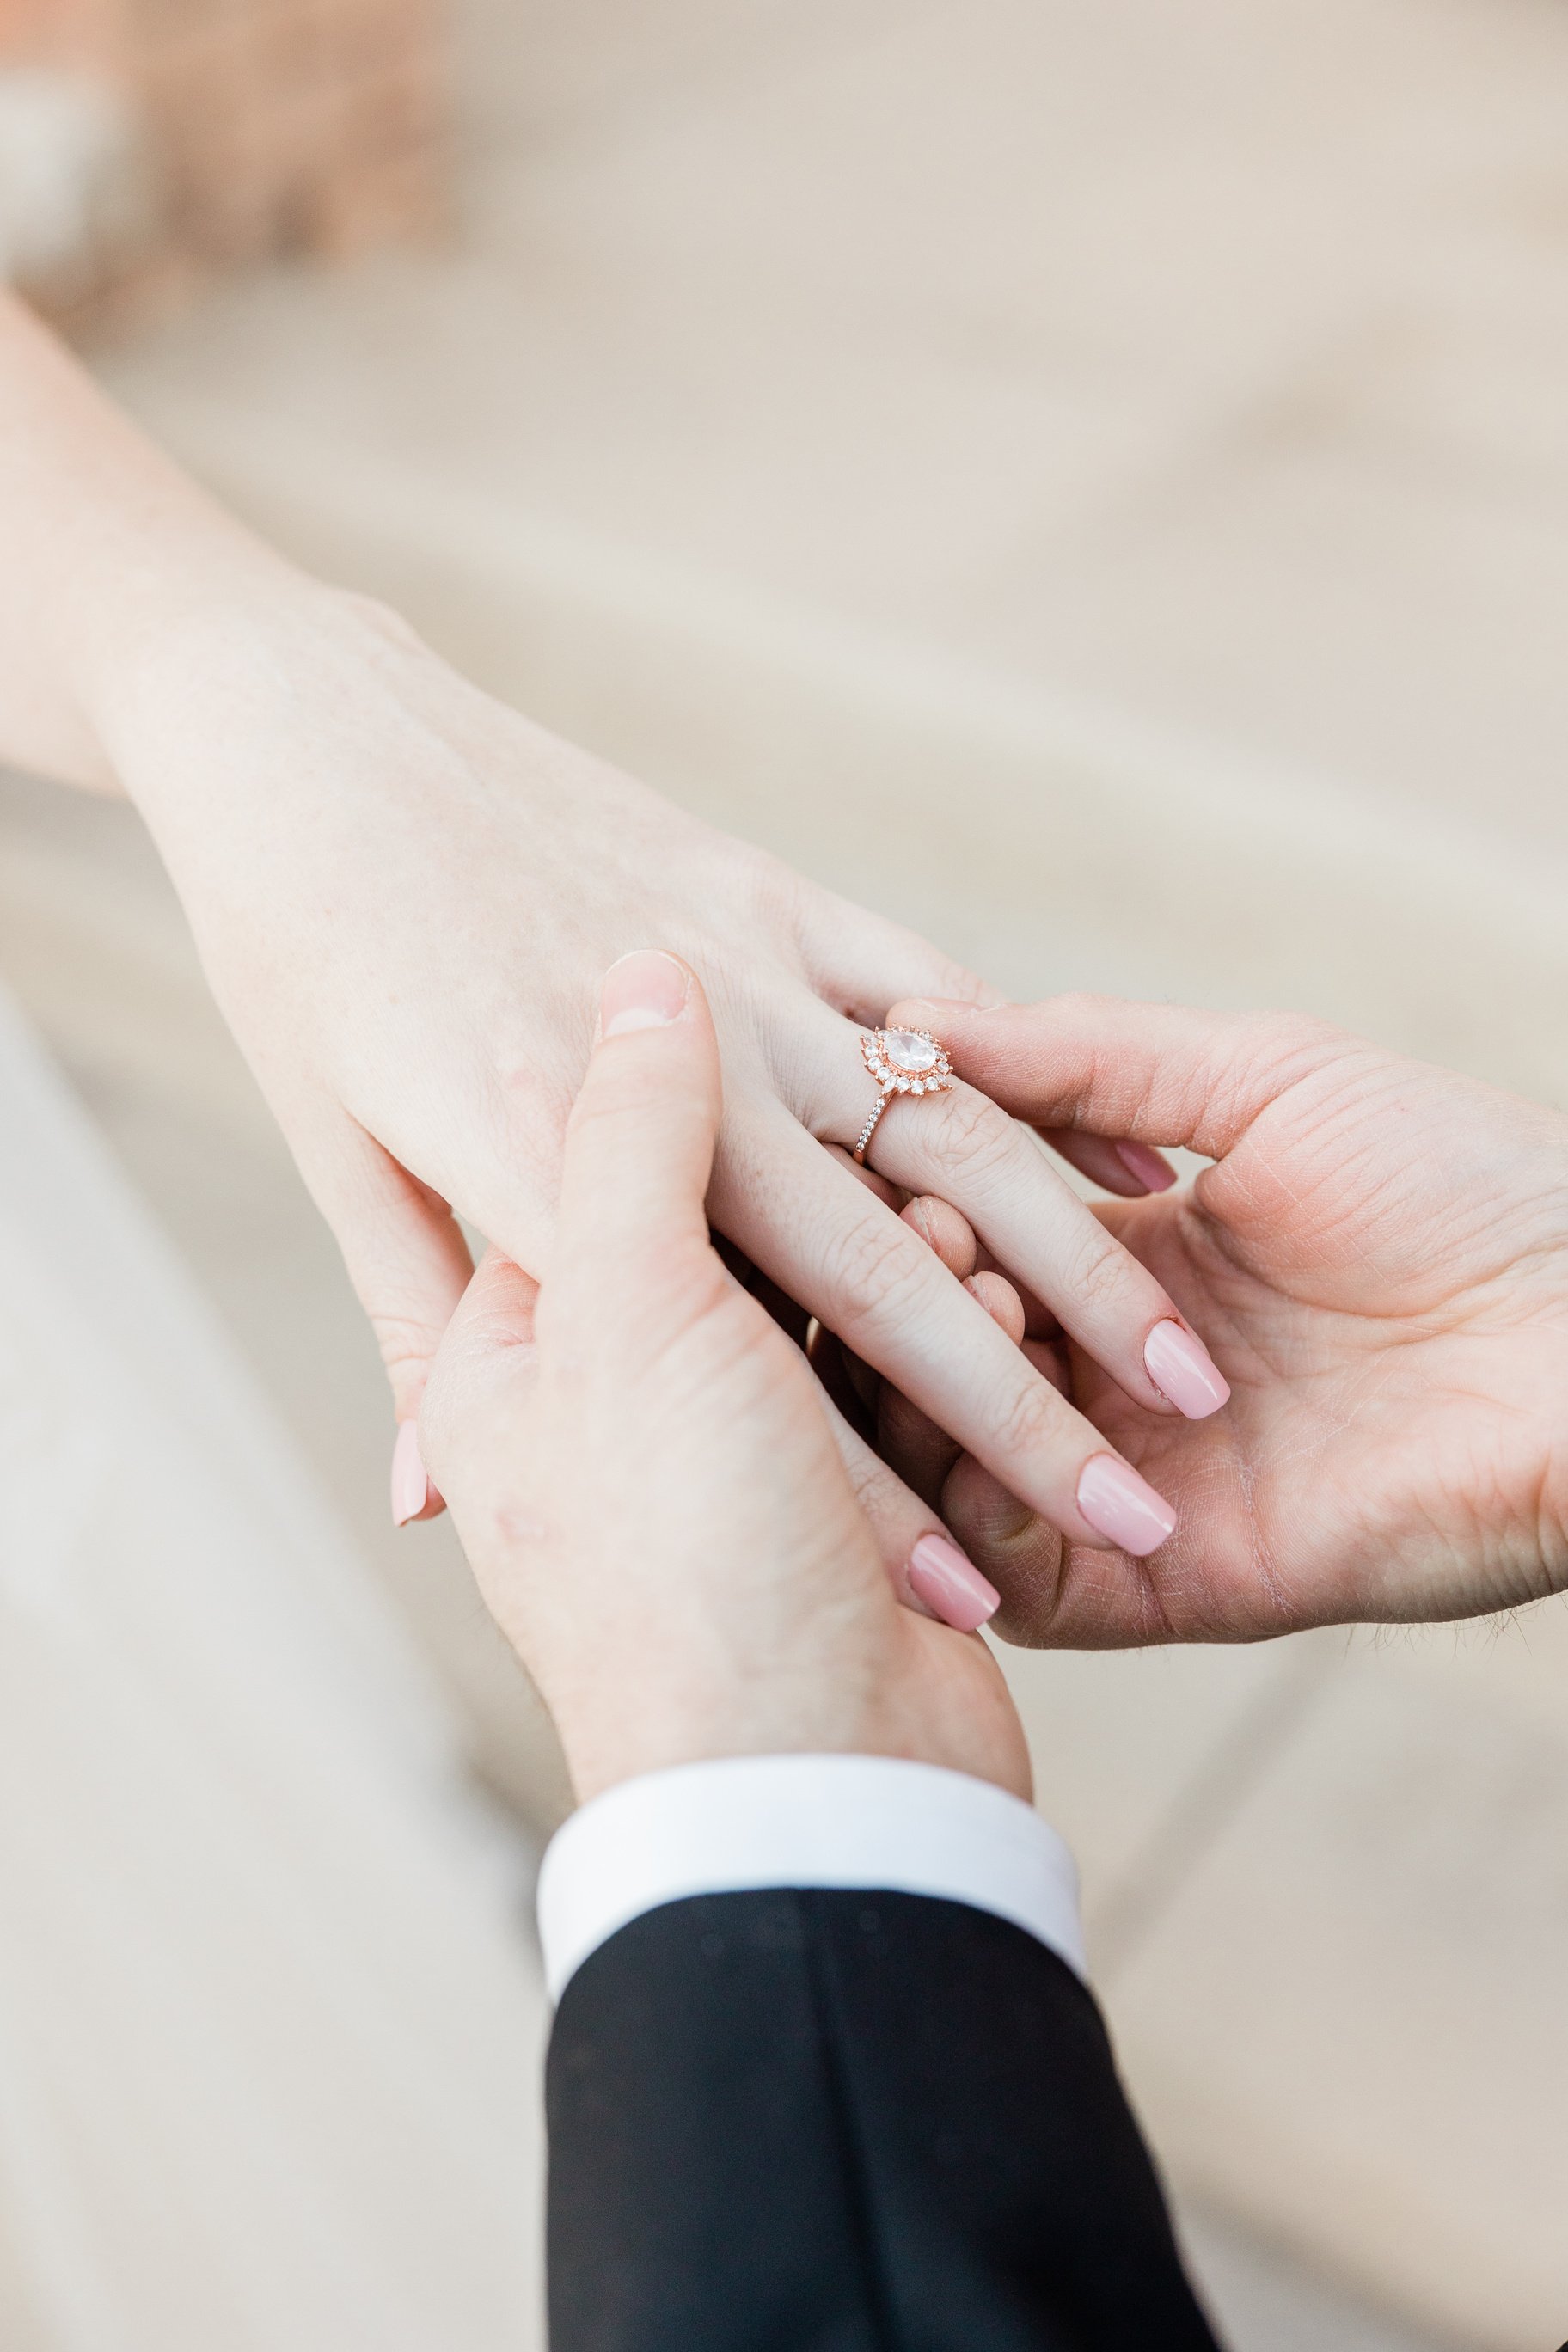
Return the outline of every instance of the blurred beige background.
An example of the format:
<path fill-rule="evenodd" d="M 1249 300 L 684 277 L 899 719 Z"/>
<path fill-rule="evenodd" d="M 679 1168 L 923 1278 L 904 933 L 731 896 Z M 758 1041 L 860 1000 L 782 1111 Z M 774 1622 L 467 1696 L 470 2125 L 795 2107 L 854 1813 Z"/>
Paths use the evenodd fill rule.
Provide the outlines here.
<path fill-rule="evenodd" d="M 96 347 L 104 380 L 224 495 L 308 562 L 390 599 L 483 682 L 843 889 L 915 922 L 1019 993 L 1084 984 L 1227 1004 L 1296 1003 L 1559 1102 L 1568 1097 L 1568 15 L 1542 0 L 468 0 L 455 31 L 455 226 L 446 238 L 335 266 L 287 257 L 212 283 L 194 306 Z M 1098 1972 L 1129 2075 L 1241 2352 L 1541 2351 L 1568 2335 L 1568 1616 L 1554 1603 L 1504 1625 L 1379 1639 L 1325 1633 L 1254 1652 L 1016 1660 L 1046 1806 L 1079 1852 Z M 334 1258 L 205 995 L 176 912 L 132 819 L 17 780 L 0 791 L 0 962 L 202 1277 L 461 1701 L 481 1776 L 541 1827 L 563 1801 L 549 1732 L 485 1628 L 446 1530 L 384 1528 L 388 1416 L 375 1362 Z"/>

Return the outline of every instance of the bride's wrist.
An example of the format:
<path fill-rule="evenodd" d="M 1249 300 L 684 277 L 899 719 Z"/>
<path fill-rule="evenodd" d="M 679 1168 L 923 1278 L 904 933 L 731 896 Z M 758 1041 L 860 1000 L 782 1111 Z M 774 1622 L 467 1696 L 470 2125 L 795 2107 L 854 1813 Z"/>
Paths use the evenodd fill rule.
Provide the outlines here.
<path fill-rule="evenodd" d="M 83 663 L 78 689 L 80 705 L 108 768 L 153 827 L 177 817 L 194 801 L 214 799 L 221 772 L 224 794 L 263 783 L 263 774 L 242 756 L 225 761 L 226 744 L 237 748 L 248 724 L 301 706 L 313 683 L 345 658 L 374 663 L 411 645 L 411 635 L 394 614 L 361 596 L 321 582 L 258 546 L 183 579 L 170 593 L 146 598 L 132 621 Z"/>

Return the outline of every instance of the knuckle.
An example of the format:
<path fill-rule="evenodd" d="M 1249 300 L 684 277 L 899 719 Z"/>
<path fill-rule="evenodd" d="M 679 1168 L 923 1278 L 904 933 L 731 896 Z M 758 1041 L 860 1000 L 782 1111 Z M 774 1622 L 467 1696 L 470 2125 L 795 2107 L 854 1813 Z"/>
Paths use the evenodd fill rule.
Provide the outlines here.
<path fill-rule="evenodd" d="M 852 1336 L 859 1329 L 896 1320 L 913 1307 L 926 1282 L 931 1257 L 900 1222 L 878 1205 L 875 1215 L 858 1215 L 839 1228 L 828 1245 L 823 1267 L 826 1292 L 843 1336 Z"/>
<path fill-rule="evenodd" d="M 934 1144 L 945 1172 L 973 1179 L 994 1173 L 1011 1160 L 1016 1143 L 1013 1120 L 986 1097 L 971 1089 L 958 1089 L 938 1100 L 942 1124 Z"/>
<path fill-rule="evenodd" d="M 1007 1458 L 1024 1455 L 1035 1458 L 1058 1444 L 1063 1433 L 1064 1415 L 1069 1411 L 1052 1387 L 1038 1376 L 1033 1374 L 1017 1383 L 1009 1395 L 1000 1401 L 992 1423 L 1000 1454 Z"/>
<path fill-rule="evenodd" d="M 921 939 L 905 929 L 900 934 L 901 940 L 928 964 L 928 971 L 919 991 L 910 992 L 889 1010 L 888 1025 L 900 1025 L 900 1013 L 929 1004 L 932 1001 L 979 1007 L 997 1003 L 995 992 L 970 968 L 932 949 Z"/>
<path fill-rule="evenodd" d="M 856 1504 L 865 1515 L 874 1519 L 899 1499 L 898 1483 L 893 1474 L 868 1446 L 857 1444 L 839 1447 L 841 1457 Z"/>
<path fill-rule="evenodd" d="M 1076 1232 L 1067 1248 L 1063 1271 L 1066 1287 L 1079 1306 L 1094 1313 L 1105 1313 L 1130 1302 L 1138 1277 L 1124 1250 L 1095 1224 L 1090 1223 Z"/>
<path fill-rule="evenodd" d="M 1348 1041 L 1348 1034 L 1333 1023 L 1312 1015 L 1292 1013 L 1282 1013 L 1259 1017 L 1258 1028 L 1272 1037 L 1279 1047 L 1294 1052 L 1313 1051 L 1337 1047 Z"/>
<path fill-rule="evenodd" d="M 384 1368 L 395 1384 L 410 1372 L 425 1370 L 438 1340 L 438 1334 L 427 1320 L 412 1315 L 371 1311 L 370 1318 Z"/>
<path fill-rule="evenodd" d="M 1247 1024 L 1252 1060 L 1258 1070 L 1275 1075 L 1297 1076 L 1340 1054 L 1352 1043 L 1347 1034 L 1331 1023 L 1311 1016 L 1287 1013 L 1255 1015 Z"/>
<path fill-rule="evenodd" d="M 1227 1122 L 1239 1124 L 1264 1101 L 1276 1098 L 1353 1049 L 1354 1040 L 1335 1025 L 1310 1016 L 1289 1013 L 1267 1013 L 1246 1017 L 1240 1025 L 1232 1050 L 1219 1058 L 1207 1076 L 1209 1097 Z"/>

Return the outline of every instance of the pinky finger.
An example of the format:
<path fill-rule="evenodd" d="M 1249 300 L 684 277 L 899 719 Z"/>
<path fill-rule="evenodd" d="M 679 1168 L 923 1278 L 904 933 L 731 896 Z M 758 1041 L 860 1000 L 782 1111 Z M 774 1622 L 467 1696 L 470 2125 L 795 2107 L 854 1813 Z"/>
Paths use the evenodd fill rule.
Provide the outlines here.
<path fill-rule="evenodd" d="M 958 1209 L 937 1195 L 919 1195 L 910 1200 L 901 1212 L 903 1221 L 918 1233 L 952 1273 L 972 1288 L 971 1276 L 1003 1274 L 994 1258 L 980 1244 L 972 1226 Z M 1005 1276 L 1005 1286 L 1023 1307 L 1025 1330 L 1032 1338 L 1053 1336 L 1060 1329 L 1056 1317 L 1015 1276 Z M 1010 1327 L 1011 1310 L 993 1315 L 1006 1328 Z M 983 1304 L 990 1304 L 985 1291 L 974 1290 Z"/>
<path fill-rule="evenodd" d="M 999 1606 L 1001 1596 L 952 1540 L 935 1513 L 910 1491 L 856 1431 L 826 1396 L 823 1406 L 859 1506 L 872 1529 L 894 1592 L 902 1605 L 962 1633 L 973 1633 L 989 1621 Z"/>

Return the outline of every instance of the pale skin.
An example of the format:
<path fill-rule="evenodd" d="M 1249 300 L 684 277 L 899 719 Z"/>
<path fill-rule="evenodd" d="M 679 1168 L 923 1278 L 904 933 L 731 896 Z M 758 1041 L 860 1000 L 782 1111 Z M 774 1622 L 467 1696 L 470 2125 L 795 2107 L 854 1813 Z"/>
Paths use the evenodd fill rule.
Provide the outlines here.
<path fill-rule="evenodd" d="M 1560 1117 L 1294 1022 L 1245 1024 L 1079 1000 L 1012 1011 L 922 941 L 817 889 L 477 693 L 384 612 L 303 576 L 226 518 L 126 425 L 18 305 L 0 295 L 0 759 L 137 800 L 183 893 L 216 990 L 338 1237 L 384 1348 L 399 1415 L 413 1418 L 433 1351 L 470 1276 L 453 1207 L 536 1273 L 550 1249 L 567 1118 L 591 1049 L 598 977 L 626 950 L 658 943 L 685 953 L 709 991 L 726 1086 L 707 1205 L 714 1224 L 884 1379 L 880 1433 L 900 1480 L 838 1424 L 842 1454 L 897 1593 L 913 1601 L 912 1549 L 947 1518 L 1005 1594 L 1005 1629 L 1024 1639 L 1096 1643 L 1254 1636 L 1326 1620 L 1440 1617 L 1512 1605 L 1568 1581 L 1561 1433 L 1568 1405 L 1568 1125 Z M 868 1104 L 856 1028 L 891 1017 L 940 1034 L 968 1085 L 889 1110 L 875 1142 L 884 1185 L 862 1182 L 829 1146 L 858 1132 Z M 1104 1462 L 1133 1463 L 1180 1507 L 1176 1532 L 1137 1559 L 1079 1507 L 1085 1472 Z M 1197 1328 L 1239 1392 L 1213 1420 L 1176 1410 L 1144 1362 L 1155 1334 Z M 1098 1219 L 1068 1198 L 1023 1121 L 1123 1197 Z M 1192 1192 L 1164 1193 L 1158 1148 L 1184 1144 L 1216 1160 Z"/>
<path fill-rule="evenodd" d="M 1116 1562 L 1063 1543 L 973 1459 L 955 1459 L 925 1423 L 883 1432 L 889 1453 L 921 1491 L 934 1492 L 961 1541 L 1005 1594 L 998 1627 L 1017 1641 L 1089 1644 L 1257 1638 L 1321 1622 L 1441 1620 L 1509 1609 L 1563 1589 L 1568 1574 L 1568 1119 L 1557 1112 L 1291 1015 L 1230 1016 L 1069 996 L 1039 1006 L 984 1010 L 920 1002 L 899 1009 L 938 1032 L 973 1078 L 1019 1116 L 1192 1150 L 1213 1160 L 1190 1189 L 1100 1212 L 1206 1333 L 1234 1393 L 1226 1412 L 1198 1427 L 1138 1421 L 1079 1349 L 1061 1348 L 1037 1316 L 1029 1349 L 1058 1367 L 1079 1403 L 1180 1507 L 1176 1534 L 1151 1559 Z"/>
<path fill-rule="evenodd" d="M 604 1029 L 567 1127 L 558 1215 L 542 1286 L 492 1252 L 480 1265 L 437 1353 L 420 1415 L 425 1453 L 449 1501 L 484 1597 L 550 1706 L 580 1799 L 651 1769 L 738 1754 L 862 1752 L 933 1762 L 1030 1795 L 1027 1748 L 996 1663 L 983 1641 L 897 1605 L 879 1548 L 831 1436 L 821 1391 L 798 1349 L 732 1277 L 711 1245 L 704 1205 L 721 1111 L 718 1041 L 699 981 L 647 950 L 615 966 L 604 988 Z"/>
<path fill-rule="evenodd" d="M 1236 1423 L 1159 1433 L 1170 1483 L 1187 1491 L 1193 1550 L 1142 1562 L 1067 1554 L 969 1462 L 953 1513 L 1006 1588 L 1012 1631 L 1049 1639 L 1248 1638 L 1337 1618 L 1454 1616 L 1533 1598 L 1568 1580 L 1560 1436 L 1568 1385 L 1568 1119 L 1310 1024 L 1071 999 L 991 1013 L 931 1004 L 924 1014 L 956 1034 L 1019 1104 L 1186 1142 L 1215 1159 L 1193 1193 L 1110 1211 L 1214 1307 L 1237 1385 Z M 701 1201 L 718 1118 L 718 1055 L 699 984 L 686 975 L 674 1010 L 637 955 L 608 975 L 605 1027 L 568 1131 L 561 1214 L 543 1287 L 493 1255 L 477 1274 L 435 1364 L 422 1428 L 488 1602 L 546 1694 L 581 1797 L 645 1770 L 730 1754 L 844 1750 L 916 1757 L 1030 1793 L 1019 1725 L 984 1643 L 896 1607 L 802 1356 L 710 1248 Z M 652 1026 L 634 1015 L 649 1000 L 665 1007 Z"/>
<path fill-rule="evenodd" d="M 454 1212 L 534 1271 L 550 1248 L 567 1116 L 587 1061 L 598 977 L 624 951 L 657 943 L 700 971 L 721 1045 L 726 1089 L 708 1205 L 713 1225 L 1039 1513 L 1084 1547 L 1157 1542 L 1170 1514 L 896 1208 L 908 1194 L 946 1196 L 1149 1419 L 1214 1409 L 1224 1390 L 1163 1285 L 1076 1200 L 1031 1136 L 972 1087 L 889 1108 L 875 1152 L 895 1201 L 859 1182 L 834 1147 L 858 1132 L 871 1093 L 857 1035 L 911 992 L 985 1002 L 993 992 L 918 938 L 809 884 L 754 850 L 694 823 L 630 778 L 549 735 L 469 686 L 388 613 L 303 575 L 223 514 L 126 423 L 19 305 L 0 295 L 0 760 L 135 800 L 181 892 L 214 990 L 338 1239 L 381 1344 L 400 1422 L 414 1420 L 431 1356 L 471 1272 Z M 845 1436 L 896 1572 L 935 1514 Z M 1130 1197 L 1163 1180 L 1158 1164 L 1101 1139 L 1063 1137 L 1066 1152 Z M 1181 1404 L 1155 1379 L 1145 1352 L 1159 1331 L 1189 1351 Z M 411 1517 L 440 1506 L 416 1463 Z"/>

